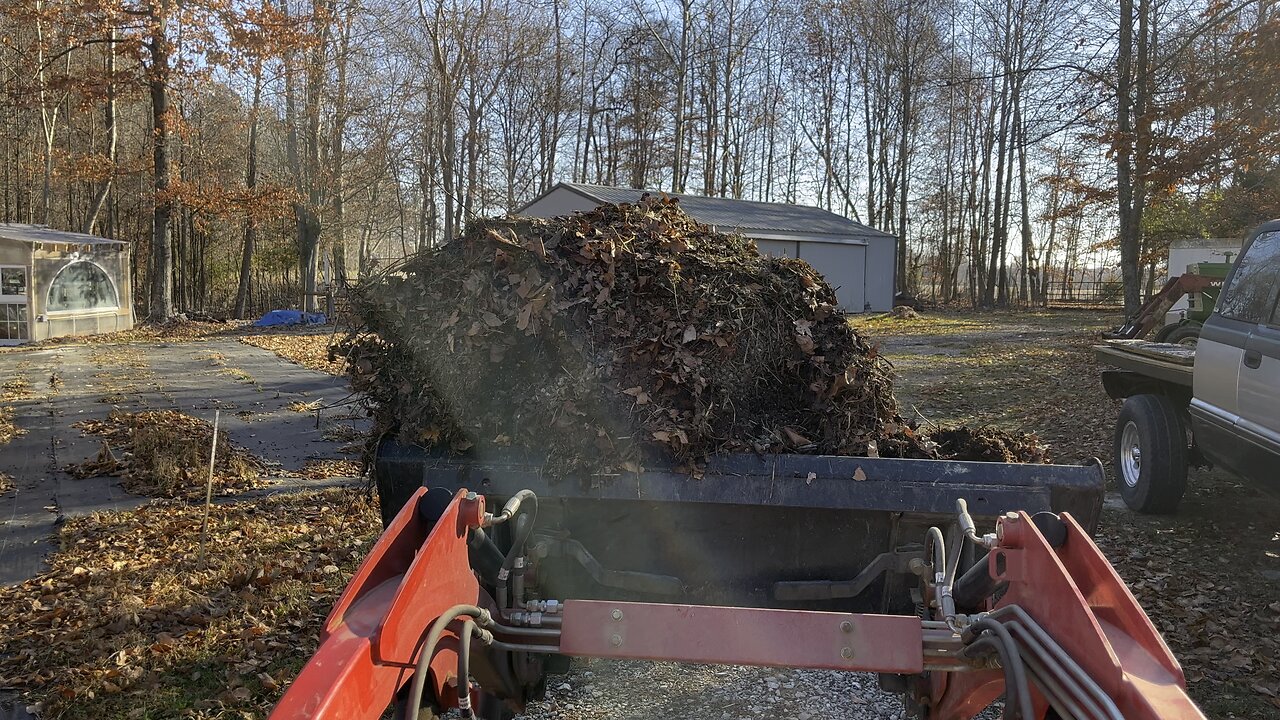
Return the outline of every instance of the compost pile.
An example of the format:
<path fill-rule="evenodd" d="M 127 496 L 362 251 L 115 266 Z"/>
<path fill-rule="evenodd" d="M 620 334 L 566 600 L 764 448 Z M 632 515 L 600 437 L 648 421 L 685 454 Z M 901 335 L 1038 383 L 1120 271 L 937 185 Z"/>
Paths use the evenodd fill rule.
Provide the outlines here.
<path fill-rule="evenodd" d="M 588 470 L 599 476 L 639 470 L 653 458 L 694 471 L 708 455 L 725 452 L 800 453 L 895 457 L 940 457 L 936 445 L 899 418 L 887 360 L 838 313 L 835 291 L 803 260 L 762 257 L 747 239 L 721 233 L 686 216 L 674 199 L 647 197 L 638 204 L 604 205 L 593 211 L 549 220 L 512 217 L 474 222 L 459 240 L 413 257 L 395 269 L 351 288 L 351 300 L 364 324 L 333 350 L 346 356 L 354 388 L 369 398 L 378 435 L 394 432 L 405 442 L 460 451 L 476 446 L 509 445 L 545 451 L 549 470 Z"/>
<path fill-rule="evenodd" d="M 962 426 L 936 430 L 929 437 L 936 444 L 940 457 L 988 462 L 1046 464 L 1052 462 L 1047 449 L 1034 434 L 1013 433 L 989 427 L 973 428 Z"/>

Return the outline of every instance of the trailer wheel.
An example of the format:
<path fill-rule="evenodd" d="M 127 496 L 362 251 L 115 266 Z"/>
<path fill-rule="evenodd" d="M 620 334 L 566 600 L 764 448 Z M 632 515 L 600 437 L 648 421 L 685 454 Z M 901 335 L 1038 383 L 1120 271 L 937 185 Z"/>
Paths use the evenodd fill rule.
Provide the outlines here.
<path fill-rule="evenodd" d="M 1122 406 L 1114 435 L 1114 457 L 1119 491 L 1127 506 L 1137 512 L 1158 514 L 1174 512 L 1182 497 L 1186 486 L 1188 446 L 1186 431 L 1177 406 L 1168 396 L 1154 394 L 1142 394 L 1129 397 Z"/>

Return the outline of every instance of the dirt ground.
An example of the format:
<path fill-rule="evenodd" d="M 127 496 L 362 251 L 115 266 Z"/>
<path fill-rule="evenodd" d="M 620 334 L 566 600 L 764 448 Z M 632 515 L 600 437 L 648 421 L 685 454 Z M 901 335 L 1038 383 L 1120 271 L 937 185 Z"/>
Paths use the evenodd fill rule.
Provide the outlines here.
<path fill-rule="evenodd" d="M 1109 493 L 1096 541 L 1130 587 L 1183 665 L 1192 696 L 1211 718 L 1276 718 L 1280 711 L 1280 500 L 1219 470 L 1191 470 L 1186 498 L 1175 516 L 1147 516 L 1129 512 L 1114 491 Z M 1111 442 L 1120 403 L 1105 396 L 1090 348 L 1100 331 L 1119 324 L 1115 313 L 1058 310 L 1029 313 L 927 313 L 916 319 L 901 320 L 885 316 L 861 318 L 854 323 L 877 341 L 898 372 L 896 389 L 904 415 L 925 423 L 970 422 L 1039 433 L 1059 463 L 1079 463 L 1095 456 L 1103 461 L 1112 479 Z"/>

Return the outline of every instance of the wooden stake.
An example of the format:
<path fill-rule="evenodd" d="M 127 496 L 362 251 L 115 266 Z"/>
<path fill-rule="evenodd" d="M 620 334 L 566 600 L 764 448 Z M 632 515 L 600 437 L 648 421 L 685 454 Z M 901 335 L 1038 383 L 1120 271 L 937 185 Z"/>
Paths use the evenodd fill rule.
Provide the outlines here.
<path fill-rule="evenodd" d="M 210 513 L 212 490 L 212 483 L 214 474 L 216 454 L 216 447 L 220 418 L 220 410 L 215 410 L 215 416 L 213 427 L 209 466 L 206 484 L 206 494 L 204 512 L 201 531 L 200 548 L 200 556 L 202 563 L 204 558 L 207 529 Z"/>

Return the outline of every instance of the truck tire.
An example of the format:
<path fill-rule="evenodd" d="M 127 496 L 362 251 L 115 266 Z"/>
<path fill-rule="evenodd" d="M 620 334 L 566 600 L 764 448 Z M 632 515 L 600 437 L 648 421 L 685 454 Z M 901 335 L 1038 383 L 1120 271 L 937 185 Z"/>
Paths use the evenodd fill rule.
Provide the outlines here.
<path fill-rule="evenodd" d="M 1127 506 L 1137 512 L 1155 514 L 1171 513 L 1175 511 L 1185 491 L 1189 448 L 1180 410 L 1173 400 L 1164 395 L 1140 394 L 1126 398 L 1119 415 L 1114 436 L 1114 457 L 1118 490 Z"/>
<path fill-rule="evenodd" d="M 1175 328 L 1167 334 L 1163 342 L 1186 345 L 1192 347 L 1196 347 L 1202 326 L 1197 323 L 1185 323 Z"/>

